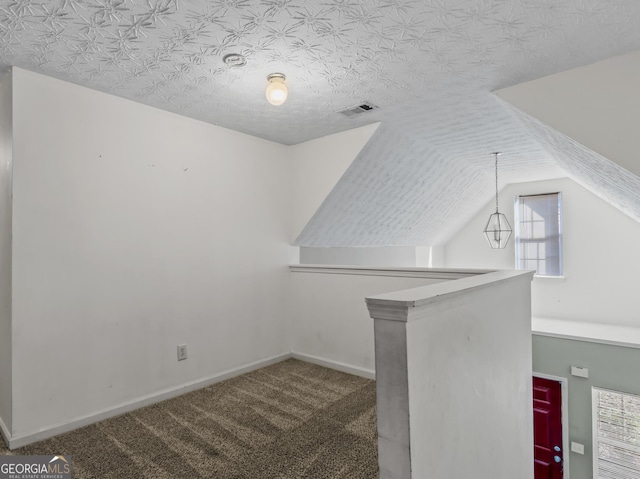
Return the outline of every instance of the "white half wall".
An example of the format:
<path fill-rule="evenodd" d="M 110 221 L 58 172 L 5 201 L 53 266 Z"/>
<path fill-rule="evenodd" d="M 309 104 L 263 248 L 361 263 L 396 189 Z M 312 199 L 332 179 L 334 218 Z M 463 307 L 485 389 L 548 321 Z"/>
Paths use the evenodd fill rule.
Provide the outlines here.
<path fill-rule="evenodd" d="M 338 267 L 318 268 L 301 266 L 292 268 L 291 281 L 292 329 L 292 349 L 294 356 L 315 360 L 323 364 L 371 377 L 375 374 L 374 328 L 365 303 L 365 297 L 391 291 L 396 291 L 441 282 L 444 278 L 434 277 L 427 277 L 429 273 L 392 271 Z"/>
<path fill-rule="evenodd" d="M 287 325 L 291 216 L 291 167 L 287 147 L 15 68 L 14 72 L 13 351 L 13 434 L 17 438 L 106 411 L 240 367 L 290 352 Z M 175 349 L 180 344 L 188 345 L 188 360 L 178 362 Z"/>
<path fill-rule="evenodd" d="M 291 242 L 296 238 L 328 195 L 349 166 L 379 126 L 379 122 L 361 127 L 298 144 L 289 147 L 289 153 L 293 159 L 292 166 L 292 183 L 293 187 L 292 210 L 293 220 Z"/>
<path fill-rule="evenodd" d="M 12 76 L 10 70 L 0 74 L 0 429 L 4 435 L 9 435 L 12 427 L 12 366 L 11 301 L 12 287 L 11 283 L 12 255 L 12 122 Z"/>
<path fill-rule="evenodd" d="M 366 301 L 375 325 L 375 353 L 377 380 L 378 430 L 378 454 L 381 479 L 441 479 L 460 478 L 533 479 L 532 365 L 530 290 L 531 272 L 499 271 L 398 292 L 369 297 Z"/>
<path fill-rule="evenodd" d="M 537 317 L 586 321 L 613 324 L 640 325 L 640 298 L 637 293 L 637 281 L 634 277 L 635 266 L 640 265 L 640 224 L 600 199 L 570 179 L 554 180 L 507 185 L 499 194 L 500 208 L 514 227 L 514 200 L 519 195 L 558 192 L 563 192 L 563 231 L 564 277 L 559 279 L 535 277 L 532 284 L 532 314 Z M 495 205 L 491 203 L 485 206 L 478 215 L 455 235 L 445 248 L 445 262 L 447 267 L 457 267 L 507 269 L 515 267 L 515 252 L 513 238 L 504 250 L 491 250 L 482 232 Z"/>

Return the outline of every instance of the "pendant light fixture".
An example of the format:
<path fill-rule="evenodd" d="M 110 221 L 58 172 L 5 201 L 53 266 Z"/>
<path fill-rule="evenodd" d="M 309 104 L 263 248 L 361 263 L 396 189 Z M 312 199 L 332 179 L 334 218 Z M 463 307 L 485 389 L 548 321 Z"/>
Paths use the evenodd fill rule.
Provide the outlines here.
<path fill-rule="evenodd" d="M 492 154 L 495 156 L 495 183 L 496 187 L 495 198 L 495 213 L 491 214 L 484 230 L 484 233 L 492 249 L 501 249 L 505 248 L 512 233 L 511 227 L 505 215 L 499 212 L 498 203 L 498 157 L 501 153 L 497 152 Z"/>
<path fill-rule="evenodd" d="M 288 94 L 288 90 L 285 81 L 285 75 L 281 73 L 272 73 L 267 76 L 268 84 L 266 91 L 266 98 L 271 105 L 278 106 L 282 105 L 286 101 Z"/>

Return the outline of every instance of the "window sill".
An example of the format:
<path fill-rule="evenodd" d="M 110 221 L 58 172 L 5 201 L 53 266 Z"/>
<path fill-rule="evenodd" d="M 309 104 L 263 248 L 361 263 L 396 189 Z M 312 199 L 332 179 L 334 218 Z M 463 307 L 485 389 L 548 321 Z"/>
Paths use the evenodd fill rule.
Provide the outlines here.
<path fill-rule="evenodd" d="M 536 279 L 540 278 L 543 279 L 560 280 L 564 280 L 565 278 L 565 276 L 564 275 L 560 276 L 554 276 L 542 275 L 534 274 L 534 278 Z"/>

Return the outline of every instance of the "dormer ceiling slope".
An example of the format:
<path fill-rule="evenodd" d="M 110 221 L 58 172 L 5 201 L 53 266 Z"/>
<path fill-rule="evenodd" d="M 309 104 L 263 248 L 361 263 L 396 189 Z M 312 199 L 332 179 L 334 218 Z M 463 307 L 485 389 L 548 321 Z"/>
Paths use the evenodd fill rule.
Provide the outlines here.
<path fill-rule="evenodd" d="M 295 241 L 298 246 L 332 247 L 438 245 L 446 242 L 492 200 L 494 194 L 493 157 L 488 153 L 480 155 L 477 151 L 490 152 L 492 145 L 501 145 L 500 170 L 500 187 L 513 183 L 568 177 L 640 223 L 640 177 L 492 94 L 469 98 L 460 98 L 430 102 L 426 114 L 395 118 L 379 127 Z M 437 117 L 437 126 L 427 125 Z M 613 134 L 605 130 L 602 135 Z"/>
<path fill-rule="evenodd" d="M 450 232 L 462 227 L 491 198 L 494 185 L 492 152 L 496 144 L 501 145 L 501 183 L 506 183 L 567 176 L 555 164 L 550 156 L 512 116 L 491 93 L 480 96 L 448 98 L 429 102 L 409 116 L 401 110 L 389 121 L 383 122 L 323 203 L 297 239 L 296 244 L 303 246 L 376 246 L 442 244 Z"/>
<path fill-rule="evenodd" d="M 491 151 L 501 151 L 501 183 L 570 176 L 638 219 L 637 177 L 519 110 L 509 107 L 489 92 L 640 49 L 640 3 L 636 0 L 536 0 L 516 2 L 499 0 L 63 0 L 0 0 L 0 67 L 17 66 L 283 144 L 294 144 L 381 120 L 380 127 L 299 236 L 297 244 L 320 246 L 361 246 L 441 244 L 490 200 L 493 188 Z M 267 75 L 276 71 L 286 74 L 290 98 L 280 108 L 269 105 L 264 96 Z M 349 117 L 338 112 L 368 102 L 378 107 L 374 111 Z M 244 67 L 230 67 L 221 60 L 228 53 L 239 53 L 247 59 Z M 607 171 L 604 181 L 597 171 Z"/>
<path fill-rule="evenodd" d="M 513 106 L 505 104 L 526 128 L 537 141 L 551 155 L 558 166 L 573 180 L 638 222 L 640 222 L 640 177 L 615 163 Z M 601 134 L 608 135 L 612 133 L 606 131 Z"/>

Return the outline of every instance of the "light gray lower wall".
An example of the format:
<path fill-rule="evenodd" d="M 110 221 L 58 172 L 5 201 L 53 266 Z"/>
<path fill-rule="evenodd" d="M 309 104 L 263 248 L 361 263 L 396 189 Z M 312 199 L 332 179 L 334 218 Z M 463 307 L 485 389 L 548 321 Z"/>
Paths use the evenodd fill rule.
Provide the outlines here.
<path fill-rule="evenodd" d="M 585 455 L 580 455 L 572 452 L 570 456 L 570 478 L 575 479 L 591 479 L 593 475 L 592 432 L 592 417 L 591 392 L 593 386 L 640 395 L 640 349 L 534 335 L 533 340 L 533 368 L 535 372 L 568 378 L 569 439 L 585 445 Z M 571 376 L 571 365 L 589 368 L 589 379 Z"/>
<path fill-rule="evenodd" d="M 10 71 L 0 75 L 0 421 L 6 429 L 4 433 L 10 433 L 12 425 L 11 411 L 12 407 L 12 389 L 11 306 L 12 290 L 11 286 L 12 264 L 12 148 L 12 79 Z"/>

